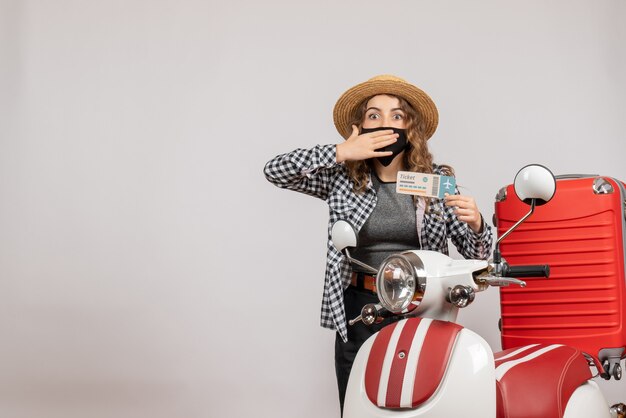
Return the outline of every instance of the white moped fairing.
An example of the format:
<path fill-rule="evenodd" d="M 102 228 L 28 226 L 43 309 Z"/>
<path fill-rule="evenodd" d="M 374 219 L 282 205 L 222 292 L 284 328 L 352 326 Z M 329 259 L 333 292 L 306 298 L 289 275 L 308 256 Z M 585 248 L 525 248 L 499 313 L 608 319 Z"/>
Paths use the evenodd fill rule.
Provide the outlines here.
<path fill-rule="evenodd" d="M 389 326 L 366 341 L 356 358 L 348 385 L 344 413 L 345 418 L 365 418 L 396 417 L 400 418 L 461 416 L 492 418 L 522 418 L 526 417 L 555 418 L 607 418 L 619 416 L 610 412 L 608 405 L 597 384 L 592 381 L 586 361 L 577 350 L 564 346 L 525 347 L 514 352 L 495 354 L 502 359 L 495 359 L 488 344 L 476 333 L 460 327 L 454 332 L 455 324 L 445 321 L 415 318 L 409 318 Z"/>

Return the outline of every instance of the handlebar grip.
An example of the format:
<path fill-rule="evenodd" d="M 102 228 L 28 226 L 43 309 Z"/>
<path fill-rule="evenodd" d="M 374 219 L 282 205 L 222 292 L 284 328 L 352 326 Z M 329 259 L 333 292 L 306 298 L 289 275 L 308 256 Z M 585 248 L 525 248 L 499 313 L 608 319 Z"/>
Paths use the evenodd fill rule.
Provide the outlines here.
<path fill-rule="evenodd" d="M 543 277 L 548 278 L 550 275 L 550 269 L 549 265 L 525 265 L 523 266 L 508 266 L 503 273 L 504 276 L 516 278 L 522 278 Z"/>

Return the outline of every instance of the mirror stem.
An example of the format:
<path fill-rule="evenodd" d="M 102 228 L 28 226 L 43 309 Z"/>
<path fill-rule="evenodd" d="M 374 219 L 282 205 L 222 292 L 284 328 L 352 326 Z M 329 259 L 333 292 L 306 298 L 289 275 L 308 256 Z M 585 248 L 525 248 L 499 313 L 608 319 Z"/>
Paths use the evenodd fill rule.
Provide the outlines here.
<path fill-rule="evenodd" d="M 500 237 L 498 239 L 495 246 L 493 259 L 494 263 L 501 263 L 500 242 L 505 238 L 527 219 L 527 218 L 533 214 L 535 209 L 536 203 L 536 199 L 531 199 L 530 207 L 530 211 L 521 219 Z"/>
<path fill-rule="evenodd" d="M 379 272 L 377 270 L 370 266 L 357 260 L 352 258 L 347 248 L 345 249 L 344 250 L 345 254 L 350 262 L 353 263 L 369 272 L 370 273 L 374 275 L 375 275 Z"/>

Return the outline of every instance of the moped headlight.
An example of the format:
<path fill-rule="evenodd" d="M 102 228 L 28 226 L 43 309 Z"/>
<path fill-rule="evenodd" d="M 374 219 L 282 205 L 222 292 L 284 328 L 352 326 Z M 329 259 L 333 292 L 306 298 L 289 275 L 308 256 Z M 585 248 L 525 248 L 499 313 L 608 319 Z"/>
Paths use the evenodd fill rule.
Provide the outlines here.
<path fill-rule="evenodd" d="M 392 255 L 385 259 L 378 272 L 376 282 L 377 292 L 382 306 L 392 313 L 400 313 L 404 310 L 414 301 L 421 301 L 426 289 L 426 277 L 422 261 L 414 252 L 405 252 L 404 253 Z"/>

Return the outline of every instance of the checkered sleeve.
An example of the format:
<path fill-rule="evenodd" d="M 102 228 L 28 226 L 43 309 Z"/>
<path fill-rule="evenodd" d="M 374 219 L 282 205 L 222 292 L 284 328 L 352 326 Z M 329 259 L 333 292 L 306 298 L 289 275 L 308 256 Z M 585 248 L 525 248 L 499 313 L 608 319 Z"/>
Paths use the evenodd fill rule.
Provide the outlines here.
<path fill-rule="evenodd" d="M 277 156 L 269 161 L 264 168 L 264 173 L 267 180 L 278 187 L 305 193 L 325 200 L 328 195 L 333 168 L 337 166 L 336 159 L 336 145 L 318 145 L 310 149 L 297 149 L 291 152 Z"/>
<path fill-rule="evenodd" d="M 479 233 L 475 233 L 466 222 L 460 221 L 454 213 L 454 207 L 444 206 L 447 231 L 449 237 L 461 255 L 468 259 L 488 259 L 491 252 L 492 240 L 492 231 L 490 226 L 482 218 L 482 231 Z M 460 194 L 457 188 L 454 194 Z"/>

